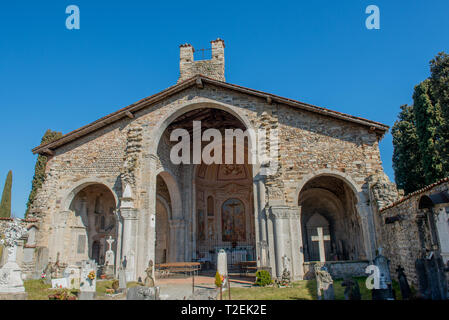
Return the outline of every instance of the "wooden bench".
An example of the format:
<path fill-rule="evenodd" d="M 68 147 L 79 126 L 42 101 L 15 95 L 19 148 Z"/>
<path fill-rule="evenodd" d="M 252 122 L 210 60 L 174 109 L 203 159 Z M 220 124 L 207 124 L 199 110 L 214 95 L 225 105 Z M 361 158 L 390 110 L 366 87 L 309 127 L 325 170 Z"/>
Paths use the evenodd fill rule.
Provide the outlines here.
<path fill-rule="evenodd" d="M 172 274 L 184 273 L 185 274 L 190 273 L 188 274 L 197 273 L 201 268 L 201 264 L 198 262 L 171 262 L 173 263 L 168 263 L 156 264 L 156 271 L 160 272 L 161 277 L 167 277 L 171 275 Z"/>
<path fill-rule="evenodd" d="M 255 261 L 242 261 L 238 263 L 241 271 L 241 276 L 248 276 L 251 272 L 254 273 L 257 271 L 257 262 Z"/>

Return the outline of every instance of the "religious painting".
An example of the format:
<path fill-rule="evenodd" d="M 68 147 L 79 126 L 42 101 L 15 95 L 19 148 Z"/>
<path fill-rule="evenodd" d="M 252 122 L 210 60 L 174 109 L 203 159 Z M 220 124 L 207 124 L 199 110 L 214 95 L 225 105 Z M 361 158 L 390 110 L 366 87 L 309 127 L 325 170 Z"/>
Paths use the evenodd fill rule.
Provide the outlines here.
<path fill-rule="evenodd" d="M 246 237 L 245 208 L 243 204 L 240 200 L 236 199 L 228 199 L 223 203 L 222 210 L 222 241 L 245 241 Z"/>
<path fill-rule="evenodd" d="M 205 232 L 206 234 L 205 225 L 205 219 L 204 210 L 200 209 L 198 209 L 198 213 L 197 217 L 198 219 L 197 224 L 198 228 L 197 232 L 198 236 L 198 240 L 205 240 Z"/>
<path fill-rule="evenodd" d="M 242 180 L 247 179 L 247 174 L 246 170 L 245 165 L 237 164 L 220 164 L 217 173 L 217 180 L 220 181 L 238 180 Z"/>

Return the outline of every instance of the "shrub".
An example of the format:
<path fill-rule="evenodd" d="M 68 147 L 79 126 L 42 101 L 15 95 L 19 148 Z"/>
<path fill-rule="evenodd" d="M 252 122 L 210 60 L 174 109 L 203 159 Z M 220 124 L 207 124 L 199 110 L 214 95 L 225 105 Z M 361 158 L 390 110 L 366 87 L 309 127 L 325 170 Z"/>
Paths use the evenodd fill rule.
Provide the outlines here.
<path fill-rule="evenodd" d="M 116 291 L 119 289 L 119 281 L 117 280 L 113 280 L 112 285 L 111 284 L 112 290 L 113 288 L 115 292 Z"/>
<path fill-rule="evenodd" d="M 223 277 L 218 273 L 220 272 L 216 272 L 215 279 L 215 284 L 218 288 L 222 286 L 223 281 Z"/>
<path fill-rule="evenodd" d="M 256 272 L 256 279 L 255 284 L 259 286 L 266 286 L 272 284 L 272 281 L 270 273 L 266 270 L 260 270 Z"/>

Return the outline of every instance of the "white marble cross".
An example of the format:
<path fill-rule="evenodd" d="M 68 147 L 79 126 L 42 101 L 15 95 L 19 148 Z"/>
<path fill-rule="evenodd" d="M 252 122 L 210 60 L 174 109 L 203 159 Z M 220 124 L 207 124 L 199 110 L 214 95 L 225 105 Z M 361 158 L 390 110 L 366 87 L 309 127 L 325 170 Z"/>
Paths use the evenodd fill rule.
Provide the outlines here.
<path fill-rule="evenodd" d="M 112 245 L 115 240 L 111 238 L 113 237 L 110 236 L 109 237 L 106 241 L 108 243 L 109 247 L 108 251 L 112 251 L 111 250 Z"/>
<path fill-rule="evenodd" d="M 318 226 L 317 231 L 318 236 L 313 236 L 311 237 L 312 241 L 318 241 L 319 247 L 320 262 L 326 262 L 325 251 L 324 241 L 330 241 L 330 236 L 328 235 L 323 235 L 323 228 Z"/>

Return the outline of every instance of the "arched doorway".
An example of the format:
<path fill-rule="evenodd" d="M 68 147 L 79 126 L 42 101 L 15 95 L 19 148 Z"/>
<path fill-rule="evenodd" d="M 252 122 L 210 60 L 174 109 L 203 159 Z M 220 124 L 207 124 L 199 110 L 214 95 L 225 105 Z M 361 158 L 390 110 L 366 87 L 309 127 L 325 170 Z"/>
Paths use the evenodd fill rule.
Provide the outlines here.
<path fill-rule="evenodd" d="M 118 223 L 115 214 L 116 206 L 115 199 L 111 191 L 107 187 L 102 184 L 90 184 L 76 193 L 70 204 L 70 209 L 74 214 L 74 220 L 71 224 L 71 237 L 72 241 L 75 245 L 71 255 L 71 261 L 80 261 L 88 259 L 93 259 L 100 265 L 105 264 L 105 254 L 108 249 L 108 245 L 106 241 L 110 236 L 116 240 L 117 236 Z M 116 254 L 117 241 L 112 244 L 112 249 Z"/>
<path fill-rule="evenodd" d="M 196 191 L 196 206 L 197 210 L 196 217 L 197 224 L 196 229 L 196 255 L 198 260 L 205 262 L 212 267 L 215 267 L 217 253 L 221 249 L 225 249 L 228 254 L 228 267 L 236 267 L 241 261 L 255 261 L 255 222 L 253 204 L 252 175 L 251 166 L 246 164 L 236 165 L 216 164 L 208 165 L 203 164 L 198 167 L 195 179 Z"/>
<path fill-rule="evenodd" d="M 176 256 L 176 261 L 202 261 L 213 267 L 219 248 L 229 251 L 228 261 L 232 266 L 243 260 L 256 260 L 255 255 L 254 208 L 252 190 L 253 177 L 252 168 L 248 160 L 248 148 L 249 142 L 245 125 L 231 113 L 221 109 L 209 108 L 195 108 L 178 116 L 169 123 L 162 134 L 157 147 L 157 161 L 163 172 L 170 172 L 170 181 L 163 177 L 169 190 L 171 216 L 169 216 L 169 237 L 168 256 Z M 243 236 L 223 238 L 223 212 L 233 217 L 229 204 L 224 205 L 227 200 L 238 201 L 238 215 L 244 219 L 245 225 L 237 224 L 235 228 Z M 226 159 L 227 152 L 225 144 L 226 129 L 240 129 L 241 139 L 234 137 L 231 141 L 231 150 L 233 158 L 230 163 Z M 184 136 L 188 136 L 189 144 L 187 148 L 179 149 L 175 155 L 184 160 L 177 163 L 172 160 L 174 147 L 179 146 L 181 139 L 179 135 L 173 140 L 169 138 L 178 134 L 182 128 Z M 176 201 L 170 189 L 174 184 L 182 192 Z M 213 161 L 203 160 L 206 152 Z M 156 203 L 156 216 L 158 211 L 165 211 Z M 214 129 L 213 134 L 208 136 L 210 129 Z M 219 155 L 221 149 L 221 160 Z"/>
<path fill-rule="evenodd" d="M 357 199 L 352 189 L 344 180 L 334 176 L 328 175 L 320 175 L 310 180 L 305 184 L 300 192 L 298 204 L 301 208 L 301 222 L 303 241 L 304 261 L 320 261 L 320 245 L 324 247 L 325 261 L 333 261 L 361 260 L 366 258 L 363 242 L 362 228 L 360 218 L 356 207 Z"/>

